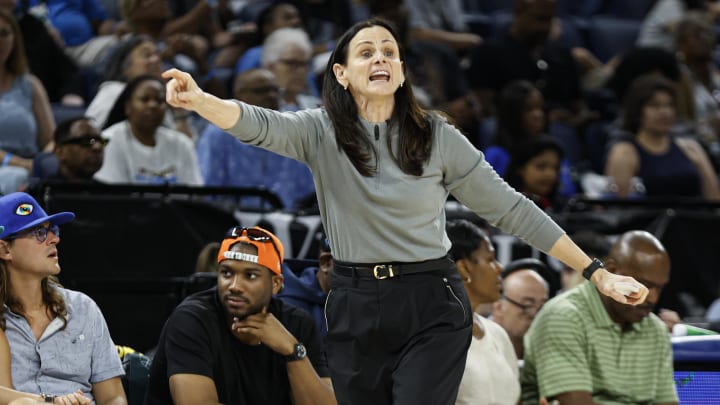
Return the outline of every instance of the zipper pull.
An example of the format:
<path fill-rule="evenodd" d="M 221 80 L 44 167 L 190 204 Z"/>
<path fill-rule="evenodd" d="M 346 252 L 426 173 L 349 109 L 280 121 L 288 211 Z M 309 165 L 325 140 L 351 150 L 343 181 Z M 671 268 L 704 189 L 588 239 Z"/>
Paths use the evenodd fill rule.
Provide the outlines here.
<path fill-rule="evenodd" d="M 375 141 L 378 141 L 380 136 L 379 132 L 379 128 L 378 125 L 375 125 L 374 128 Z"/>

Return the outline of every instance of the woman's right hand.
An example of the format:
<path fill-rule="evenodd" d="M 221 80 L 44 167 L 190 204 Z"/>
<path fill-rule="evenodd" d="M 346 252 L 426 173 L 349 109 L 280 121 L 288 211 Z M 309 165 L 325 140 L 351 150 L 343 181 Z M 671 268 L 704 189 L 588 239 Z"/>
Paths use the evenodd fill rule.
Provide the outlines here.
<path fill-rule="evenodd" d="M 195 111 L 205 102 L 205 92 L 199 87 L 190 74 L 174 68 L 161 73 L 163 78 L 170 79 L 166 86 L 166 100 L 168 104 L 174 107 Z"/>
<path fill-rule="evenodd" d="M 616 301 L 624 304 L 637 305 L 642 304 L 646 299 L 649 292 L 648 288 L 631 277 L 618 275 L 610 272 L 602 268 L 593 273 L 591 280 L 601 293 L 612 298 Z"/>

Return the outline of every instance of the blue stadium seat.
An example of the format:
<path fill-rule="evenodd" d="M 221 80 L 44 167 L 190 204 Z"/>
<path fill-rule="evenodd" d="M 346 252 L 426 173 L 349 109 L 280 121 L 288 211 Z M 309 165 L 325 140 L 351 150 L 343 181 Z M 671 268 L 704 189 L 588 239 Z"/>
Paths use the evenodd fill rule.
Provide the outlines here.
<path fill-rule="evenodd" d="M 51 109 L 54 117 L 57 124 L 69 119 L 84 116 L 87 107 L 81 106 L 77 107 L 69 106 L 65 106 L 61 104 L 57 103 L 51 103 Z"/>
<path fill-rule="evenodd" d="M 640 29 L 640 21 L 603 16 L 596 16 L 590 19 L 588 30 L 588 48 L 599 60 L 606 62 L 614 56 L 630 49 L 634 46 Z"/>

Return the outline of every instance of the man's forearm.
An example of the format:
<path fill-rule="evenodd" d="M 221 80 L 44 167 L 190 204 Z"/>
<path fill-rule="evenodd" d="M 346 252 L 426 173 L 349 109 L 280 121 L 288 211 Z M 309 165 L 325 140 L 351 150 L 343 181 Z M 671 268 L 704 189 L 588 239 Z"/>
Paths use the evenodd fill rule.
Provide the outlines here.
<path fill-rule="evenodd" d="M 319 377 L 308 358 L 296 361 L 288 362 L 287 368 L 293 402 L 296 405 L 336 405 L 337 403 L 331 384 Z"/>

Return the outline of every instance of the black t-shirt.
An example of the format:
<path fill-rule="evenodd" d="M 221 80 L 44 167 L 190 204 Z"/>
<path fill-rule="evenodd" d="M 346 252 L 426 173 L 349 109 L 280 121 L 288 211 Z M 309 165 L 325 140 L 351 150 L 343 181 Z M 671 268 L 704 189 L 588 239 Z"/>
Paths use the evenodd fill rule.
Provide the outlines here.
<path fill-rule="evenodd" d="M 467 71 L 468 83 L 472 89 L 493 89 L 498 94 L 503 87 L 513 80 L 524 79 L 534 84 L 543 94 L 549 107 L 568 107 L 572 102 L 581 98 L 580 80 L 577 68 L 569 48 L 553 42 L 548 42 L 542 49 L 539 60 L 535 60 L 530 49 L 515 39 L 507 32 L 503 37 L 495 41 L 485 43 L 477 47 L 471 56 L 471 65 Z"/>
<path fill-rule="evenodd" d="M 169 377 L 176 374 L 194 374 L 206 376 L 214 380 L 220 402 L 226 404 L 291 404 L 290 388 L 285 358 L 263 345 L 253 346 L 242 343 L 233 336 L 225 317 L 225 310 L 219 301 L 216 287 L 189 296 L 172 313 L 162 331 L 156 353 L 151 365 L 146 404 L 172 404 L 169 386 Z M 279 300 L 272 299 L 268 309 L 296 338 L 306 346 L 309 358 L 320 377 L 328 377 L 327 362 L 314 321 L 306 313 Z"/>

